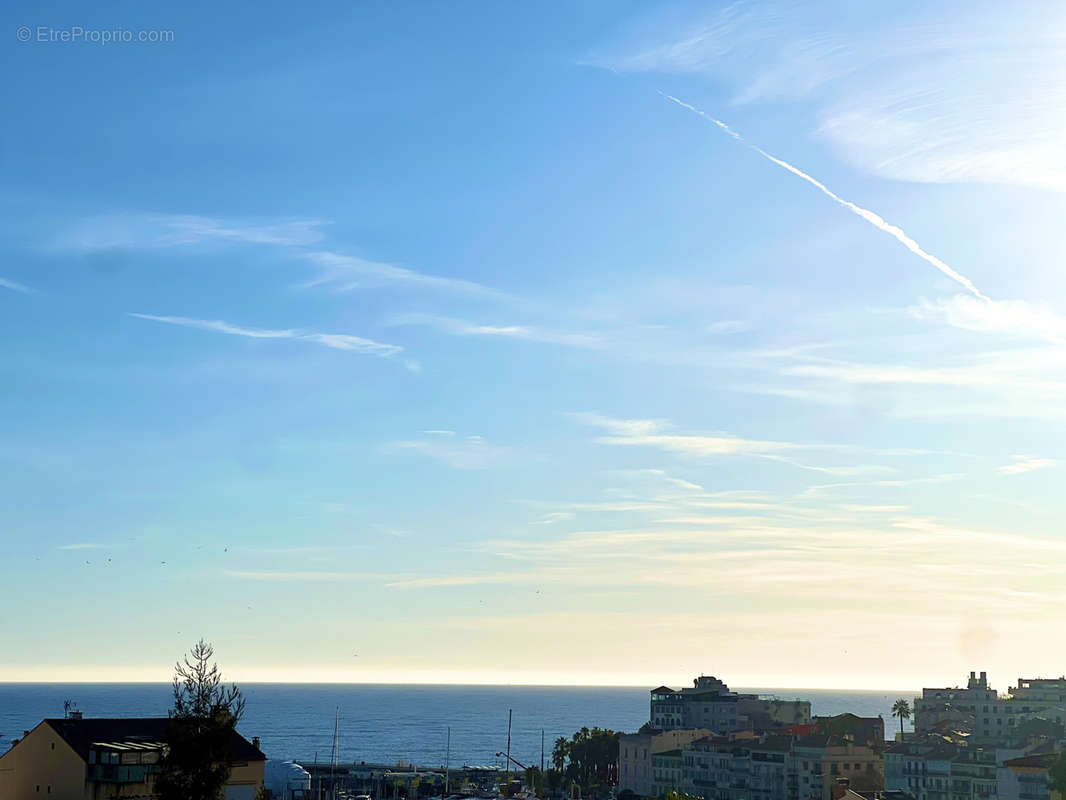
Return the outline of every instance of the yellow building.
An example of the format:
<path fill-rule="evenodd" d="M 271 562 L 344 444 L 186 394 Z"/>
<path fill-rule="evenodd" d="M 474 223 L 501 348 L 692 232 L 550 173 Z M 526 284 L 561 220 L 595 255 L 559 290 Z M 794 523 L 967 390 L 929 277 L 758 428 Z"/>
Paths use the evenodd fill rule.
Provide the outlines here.
<path fill-rule="evenodd" d="M 0 757 L 0 800 L 150 800 L 155 797 L 154 784 L 164 749 L 164 737 L 168 718 L 98 719 L 45 719 Z M 256 745 L 233 732 L 231 774 L 226 787 L 225 800 L 253 800 L 256 790 L 263 785 L 266 758 Z"/>

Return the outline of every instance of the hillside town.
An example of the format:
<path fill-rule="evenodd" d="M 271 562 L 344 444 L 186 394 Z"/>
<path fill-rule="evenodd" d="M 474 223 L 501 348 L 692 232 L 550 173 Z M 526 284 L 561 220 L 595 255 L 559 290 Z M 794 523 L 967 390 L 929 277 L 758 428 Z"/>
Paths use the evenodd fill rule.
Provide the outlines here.
<path fill-rule="evenodd" d="M 1062 800 L 1066 766 L 1066 679 L 1021 679 L 1003 695 L 990 686 L 986 673 L 971 672 L 965 687 L 927 688 L 912 700 L 898 698 L 892 710 L 899 723 L 847 713 L 830 716 L 812 715 L 811 701 L 737 692 L 717 677 L 700 675 L 685 689 L 661 686 L 651 690 L 648 723 L 630 734 L 592 727 L 555 741 L 549 768 L 528 766 L 507 755 L 503 765 L 419 766 L 410 764 L 314 763 L 266 758 L 256 737 L 247 740 L 231 726 L 225 731 L 227 760 L 219 796 L 229 800 L 406 800 L 478 798 L 601 798 L 617 800 Z M 0 800 L 131 798 L 160 798 L 159 779 L 172 747 L 168 718 L 87 718 L 70 708 L 63 718 L 45 719 L 0 755 Z"/>
<path fill-rule="evenodd" d="M 892 713 L 900 718 L 900 731 L 886 741 L 885 719 L 852 715 L 812 716 L 810 703 L 736 693 L 717 677 L 699 676 L 690 688 L 659 687 L 651 691 L 649 723 L 639 732 L 619 736 L 618 796 L 648 798 L 679 795 L 712 800 L 1053 800 L 1062 799 L 1062 786 L 1054 776 L 1061 769 L 1066 715 L 1066 679 L 1020 679 L 1004 696 L 990 686 L 986 673 L 971 672 L 964 688 L 924 688 L 919 698 L 898 700 Z M 913 717 L 913 732 L 903 733 L 903 720 Z"/>

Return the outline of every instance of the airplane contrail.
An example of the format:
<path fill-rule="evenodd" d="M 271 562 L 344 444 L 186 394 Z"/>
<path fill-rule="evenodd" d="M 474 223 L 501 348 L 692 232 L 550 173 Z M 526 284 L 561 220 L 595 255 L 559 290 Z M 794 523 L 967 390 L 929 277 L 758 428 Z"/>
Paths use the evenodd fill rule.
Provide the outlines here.
<path fill-rule="evenodd" d="M 737 141 L 752 149 L 770 161 L 809 183 L 836 202 L 865 220 L 880 230 L 892 236 L 909 250 L 964 287 L 980 300 L 992 302 L 990 298 L 981 292 L 971 280 L 958 272 L 940 259 L 925 250 L 899 227 L 889 223 L 879 215 L 839 196 L 822 183 L 796 167 L 776 157 L 757 146 L 750 143 L 726 124 L 695 107 L 671 95 L 660 92 L 663 97 L 695 113 L 714 124 Z"/>

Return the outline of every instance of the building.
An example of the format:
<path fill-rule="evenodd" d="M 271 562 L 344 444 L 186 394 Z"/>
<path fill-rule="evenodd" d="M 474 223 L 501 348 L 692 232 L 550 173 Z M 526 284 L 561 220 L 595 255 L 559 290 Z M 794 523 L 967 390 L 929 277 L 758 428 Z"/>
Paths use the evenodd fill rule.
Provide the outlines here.
<path fill-rule="evenodd" d="M 629 791 L 641 797 L 654 797 L 660 794 L 656 787 L 653 755 L 681 749 L 692 741 L 712 735 L 711 731 L 701 728 L 687 730 L 647 730 L 632 734 L 620 734 L 619 741 L 618 791 Z"/>
<path fill-rule="evenodd" d="M 884 788 L 884 779 L 882 753 L 883 747 L 876 747 L 868 743 L 858 743 L 849 737 L 826 733 L 820 733 L 796 739 L 793 748 L 793 755 L 796 789 L 793 800 L 830 800 L 833 787 L 841 779 L 847 779 L 851 789 L 864 794 L 879 791 Z"/>
<path fill-rule="evenodd" d="M 996 750 L 977 747 L 962 748 L 951 763 L 951 779 L 950 800 L 994 800 L 997 795 L 997 770 L 998 762 Z"/>
<path fill-rule="evenodd" d="M 916 733 L 946 732 L 946 728 L 972 733 L 974 741 L 991 743 L 1009 737 L 1009 727 L 1017 723 L 1013 718 L 1014 705 L 989 686 L 986 672 L 981 671 L 979 676 L 971 671 L 966 688 L 925 688 L 921 697 L 914 699 L 914 725 Z"/>
<path fill-rule="evenodd" d="M 883 717 L 860 717 L 851 713 L 845 713 L 833 716 L 817 716 L 811 719 L 816 731 L 822 733 L 841 738 L 870 748 L 880 752 L 884 749 L 886 743 L 884 721 Z"/>
<path fill-rule="evenodd" d="M 0 758 L 0 797 L 4 800 L 108 800 L 124 798 L 152 798 L 154 783 L 164 751 L 168 718 L 86 719 L 74 717 L 63 719 L 46 719 L 18 740 Z M 233 731 L 231 772 L 225 795 L 226 800 L 253 800 L 256 790 L 263 785 L 266 756 L 258 749 L 258 742 L 251 743 Z"/>
<path fill-rule="evenodd" d="M 898 790 L 905 791 L 916 800 L 950 800 L 951 778 L 951 766 L 960 749 L 959 745 L 941 736 L 929 735 L 915 737 L 896 742 L 889 746 L 884 753 L 884 785 L 886 791 Z"/>
<path fill-rule="evenodd" d="M 811 723 L 811 701 L 801 700 L 784 700 L 774 697 L 745 694 L 738 696 L 737 704 L 738 728 L 763 732 L 782 731 L 792 726 Z"/>
<path fill-rule="evenodd" d="M 1066 677 L 1051 679 L 1033 679 L 1019 678 L 1017 687 L 1008 687 L 1008 693 L 1012 699 L 1034 707 L 1058 707 L 1066 705 Z"/>
<path fill-rule="evenodd" d="M 881 755 L 884 742 L 862 740 L 861 730 L 878 730 L 879 718 L 860 718 L 853 715 L 842 715 L 792 727 L 796 733 L 767 734 L 757 737 L 745 733 L 694 740 L 683 752 L 682 783 L 677 789 L 706 800 L 831 800 L 833 787 L 843 782 L 858 791 L 870 794 L 884 790 L 884 781 Z"/>
<path fill-rule="evenodd" d="M 705 728 L 723 736 L 738 729 L 738 694 L 730 691 L 724 682 L 712 676 L 700 676 L 695 679 L 692 688 L 675 689 L 664 686 L 651 690 L 650 715 L 650 727 L 661 730 Z"/>
<path fill-rule="evenodd" d="M 916 800 L 1008 800 L 1049 800 L 1045 777 L 1028 775 L 1022 768 L 1032 766 L 1034 762 L 1027 760 L 1043 758 L 1054 750 L 1050 742 L 1035 742 L 1023 748 L 985 747 L 964 734 L 953 738 L 937 735 L 918 735 L 913 738 L 896 742 L 887 749 L 884 756 L 886 790 L 904 790 Z M 1043 780 L 1042 788 L 1037 786 Z"/>
<path fill-rule="evenodd" d="M 916 734 L 961 732 L 970 734 L 973 741 L 986 746 L 1021 747 L 1038 732 L 1048 736 L 1049 726 L 1066 726 L 1066 678 L 1052 679 L 1018 679 L 1018 686 L 1008 688 L 1008 696 L 1001 696 L 989 686 L 986 672 L 971 672 L 966 688 L 926 688 L 914 704 L 914 722 Z"/>
<path fill-rule="evenodd" d="M 653 791 L 654 796 L 658 797 L 672 790 L 681 790 L 683 786 L 682 777 L 683 756 L 681 748 L 652 754 Z"/>
<path fill-rule="evenodd" d="M 1063 800 L 1063 792 L 1050 790 L 1049 781 L 1049 770 L 1059 757 L 1059 753 L 1051 751 L 1039 754 L 1033 754 L 1006 760 L 997 772 L 997 792 L 998 800 Z"/>

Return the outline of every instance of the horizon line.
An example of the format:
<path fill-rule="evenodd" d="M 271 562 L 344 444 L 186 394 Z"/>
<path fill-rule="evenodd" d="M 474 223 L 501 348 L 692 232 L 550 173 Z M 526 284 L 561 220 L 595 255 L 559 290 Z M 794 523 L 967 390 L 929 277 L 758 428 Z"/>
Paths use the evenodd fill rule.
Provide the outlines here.
<path fill-rule="evenodd" d="M 230 679 L 223 682 L 254 686 L 416 686 L 421 687 L 514 688 L 635 689 L 653 691 L 647 684 L 616 684 L 612 683 L 580 684 L 516 682 L 510 683 L 470 682 L 349 681 L 239 681 Z M 98 686 L 138 685 L 145 686 L 171 686 L 170 680 L 82 680 L 74 681 L 52 680 L 0 680 L 0 686 L 12 685 L 63 686 L 77 685 Z M 794 692 L 807 691 L 849 693 L 886 692 L 920 692 L 920 689 L 875 687 L 843 688 L 811 686 L 790 687 L 784 686 L 738 686 L 732 691 L 783 691 Z"/>

